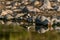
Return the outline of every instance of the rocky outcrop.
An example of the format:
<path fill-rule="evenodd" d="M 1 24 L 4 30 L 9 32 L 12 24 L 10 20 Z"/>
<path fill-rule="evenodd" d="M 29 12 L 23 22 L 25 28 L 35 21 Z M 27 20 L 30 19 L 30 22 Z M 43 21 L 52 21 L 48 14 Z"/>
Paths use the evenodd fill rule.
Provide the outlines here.
<path fill-rule="evenodd" d="M 0 12 L 1 18 L 3 16 L 4 17 L 6 16 L 7 19 L 10 19 L 10 18 L 15 18 L 15 17 L 17 18 L 24 15 L 28 13 L 32 13 L 33 14 L 34 13 L 34 14 L 41 14 L 41 15 L 50 16 L 54 14 L 57 14 L 59 16 L 60 15 L 60 2 L 59 2 L 60 0 L 57 0 L 57 1 L 56 0 L 44 0 L 42 1 L 42 0 L 39 1 L 38 0 L 35 0 L 35 1 L 33 0 L 28 1 L 28 0 L 22 0 L 22 1 L 1 1 L 0 5 L 1 4 L 0 7 L 2 7 L 2 8 L 0 8 L 1 12 Z M 1 6 L 3 5 L 4 7 Z M 27 2 L 27 4 L 25 4 Z M 7 15 L 7 16 L 6 15 Z"/>

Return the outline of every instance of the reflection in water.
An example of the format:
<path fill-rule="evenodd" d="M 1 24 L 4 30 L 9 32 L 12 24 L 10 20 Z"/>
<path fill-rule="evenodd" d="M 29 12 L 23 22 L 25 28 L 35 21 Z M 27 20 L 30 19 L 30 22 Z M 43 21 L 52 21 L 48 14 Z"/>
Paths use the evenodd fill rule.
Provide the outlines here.
<path fill-rule="evenodd" d="M 0 40 L 6 39 L 4 40 L 9 40 L 10 36 L 10 33 L 7 32 L 5 33 L 0 32 Z"/>

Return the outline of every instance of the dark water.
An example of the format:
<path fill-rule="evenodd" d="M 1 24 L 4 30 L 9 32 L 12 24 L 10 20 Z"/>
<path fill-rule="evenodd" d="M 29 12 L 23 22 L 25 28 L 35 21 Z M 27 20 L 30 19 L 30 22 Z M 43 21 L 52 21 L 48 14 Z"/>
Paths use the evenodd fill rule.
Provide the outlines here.
<path fill-rule="evenodd" d="M 6 32 L 7 33 L 2 33 L 1 31 L 0 36 L 0 40 L 60 40 L 60 33 L 56 33 L 56 32 L 51 31 L 44 34 L 40 34 L 35 32 L 28 32 L 28 35 L 26 32 L 16 33 L 11 33 L 13 34 Z"/>
<path fill-rule="evenodd" d="M 3 39 L 8 40 L 9 40 L 10 36 L 10 33 L 6 32 L 7 33 L 0 32 L 0 40 L 5 40 Z"/>

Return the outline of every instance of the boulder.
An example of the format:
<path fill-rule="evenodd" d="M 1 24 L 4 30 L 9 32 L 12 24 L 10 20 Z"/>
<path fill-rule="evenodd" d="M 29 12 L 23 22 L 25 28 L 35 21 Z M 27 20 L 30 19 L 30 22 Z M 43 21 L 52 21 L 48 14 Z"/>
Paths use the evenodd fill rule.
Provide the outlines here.
<path fill-rule="evenodd" d="M 14 17 L 17 18 L 24 15 L 23 13 L 19 14 L 18 14 Z"/>
<path fill-rule="evenodd" d="M 9 9 L 7 8 L 12 8 L 12 6 L 7 6 L 4 8 Z"/>
<path fill-rule="evenodd" d="M 60 2 L 60 0 L 56 0 L 59 2 Z"/>
<path fill-rule="evenodd" d="M 4 16 L 8 14 L 13 14 L 13 11 L 11 10 L 2 10 L 1 16 L 2 15 Z"/>
<path fill-rule="evenodd" d="M 44 0 L 44 4 L 39 8 L 44 10 L 45 9 L 52 9 L 51 4 L 49 0 Z"/>
<path fill-rule="evenodd" d="M 11 21 L 7 21 L 6 24 L 7 25 L 13 24 L 12 23 Z"/>
<path fill-rule="evenodd" d="M 34 7 L 29 5 L 28 4 L 27 9 L 30 11 L 34 11 Z"/>
<path fill-rule="evenodd" d="M 13 19 L 14 17 L 8 14 L 6 16 L 5 15 L 6 19 L 10 20 L 8 19 Z"/>
<path fill-rule="evenodd" d="M 60 11 L 60 7 L 59 5 L 57 11 Z"/>

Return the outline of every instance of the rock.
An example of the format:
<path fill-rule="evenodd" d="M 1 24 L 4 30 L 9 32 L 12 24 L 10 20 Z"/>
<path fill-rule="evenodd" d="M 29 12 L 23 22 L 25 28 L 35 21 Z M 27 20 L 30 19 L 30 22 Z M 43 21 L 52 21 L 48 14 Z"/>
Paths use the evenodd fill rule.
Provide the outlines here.
<path fill-rule="evenodd" d="M 3 16 L 7 14 L 8 13 L 4 10 L 3 9 L 1 15 L 3 15 Z"/>
<path fill-rule="evenodd" d="M 34 11 L 34 7 L 33 6 L 27 5 L 27 9 L 30 11 Z"/>
<path fill-rule="evenodd" d="M 0 4 L 0 9 L 4 9 L 6 7 L 2 4 Z"/>
<path fill-rule="evenodd" d="M 12 9 L 13 10 L 17 8 L 16 6 L 13 6 Z"/>
<path fill-rule="evenodd" d="M 5 16 L 7 20 L 8 19 L 13 19 L 14 17 L 8 14 L 8 15 Z"/>
<path fill-rule="evenodd" d="M 22 3 L 25 3 L 29 0 L 23 0 Z"/>
<path fill-rule="evenodd" d="M 58 32 L 60 32 L 60 27 L 56 27 L 55 30 Z"/>
<path fill-rule="evenodd" d="M 13 5 L 18 6 L 20 6 L 22 4 L 18 2 L 14 2 L 16 3 Z"/>
<path fill-rule="evenodd" d="M 7 9 L 8 8 L 12 8 L 12 6 L 6 6 L 5 8 Z"/>
<path fill-rule="evenodd" d="M 19 14 L 18 14 L 14 17 L 17 18 L 24 15 L 23 13 Z"/>
<path fill-rule="evenodd" d="M 21 9 L 14 9 L 13 11 L 17 13 L 21 11 Z"/>
<path fill-rule="evenodd" d="M 0 18 L 4 18 L 4 16 L 0 15 Z"/>
<path fill-rule="evenodd" d="M 7 21 L 6 24 L 7 25 L 13 24 L 12 23 L 11 21 Z"/>
<path fill-rule="evenodd" d="M 34 2 L 36 0 L 29 0 L 30 2 Z"/>
<path fill-rule="evenodd" d="M 39 5 L 41 3 L 39 1 L 35 1 L 34 4 L 35 5 Z"/>
<path fill-rule="evenodd" d="M 46 29 L 48 30 L 46 30 L 42 28 L 41 33 L 44 33 L 50 30 Z"/>
<path fill-rule="evenodd" d="M 11 10 L 2 10 L 1 16 L 2 14 L 3 16 L 9 14 L 13 14 L 13 11 Z"/>
<path fill-rule="evenodd" d="M 34 12 L 39 12 L 41 11 L 37 8 L 34 8 Z"/>
<path fill-rule="evenodd" d="M 42 10 L 47 9 L 52 9 L 51 4 L 49 0 L 44 0 L 44 2 L 43 7 L 42 5 L 40 9 L 44 9 Z"/>
<path fill-rule="evenodd" d="M 56 0 L 59 2 L 60 2 L 60 0 Z"/>
<path fill-rule="evenodd" d="M 29 12 L 29 9 L 26 7 L 25 6 L 22 10 L 22 13 L 25 13 Z M 29 7 L 30 7 L 30 6 L 29 5 Z"/>
<path fill-rule="evenodd" d="M 60 5 L 57 10 L 58 11 L 60 11 Z"/>
<path fill-rule="evenodd" d="M 43 4 L 43 0 L 37 0 L 35 1 L 34 2 L 34 6 L 38 8 L 42 6 Z"/>
<path fill-rule="evenodd" d="M 0 22 L 1 24 L 5 24 L 3 20 L 0 20 Z"/>
<path fill-rule="evenodd" d="M 9 1 L 7 1 L 6 4 L 7 5 L 11 4 L 11 2 Z"/>

